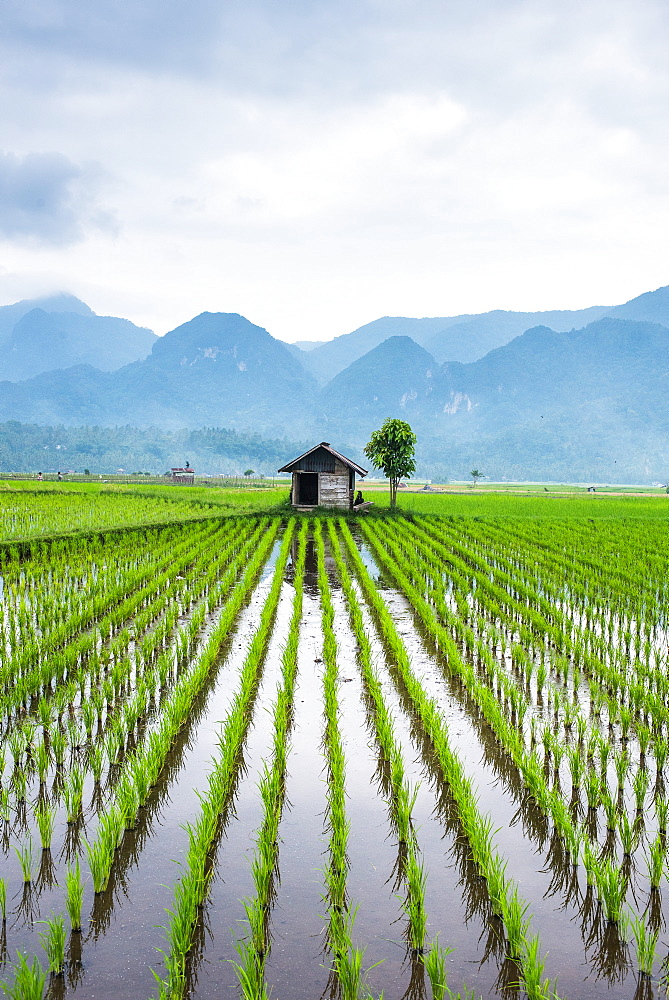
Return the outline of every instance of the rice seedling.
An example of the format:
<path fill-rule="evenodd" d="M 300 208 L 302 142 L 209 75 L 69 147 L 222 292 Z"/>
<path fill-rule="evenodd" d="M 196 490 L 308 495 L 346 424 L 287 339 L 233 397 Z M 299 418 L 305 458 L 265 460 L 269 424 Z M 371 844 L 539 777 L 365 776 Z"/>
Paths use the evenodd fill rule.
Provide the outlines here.
<path fill-rule="evenodd" d="M 403 902 L 403 906 L 408 917 L 408 943 L 413 953 L 422 954 L 425 942 L 427 925 L 427 917 L 424 904 L 427 875 L 421 863 L 416 857 L 414 852 L 410 852 L 405 867 L 405 877 L 407 889 L 407 896 Z"/>
<path fill-rule="evenodd" d="M 526 916 L 528 909 L 528 904 L 521 901 L 515 887 L 510 894 L 506 894 L 501 898 L 502 916 L 506 932 L 509 957 L 520 960 L 523 954 L 524 943 L 527 939 L 530 920 Z"/>
<path fill-rule="evenodd" d="M 0 878 L 0 914 L 3 924 L 6 920 L 7 916 L 7 886 L 5 878 Z"/>
<path fill-rule="evenodd" d="M 638 831 L 635 823 L 629 819 L 630 818 L 624 811 L 620 818 L 618 826 L 618 831 L 620 842 L 624 856 L 629 857 L 633 854 L 638 842 Z"/>
<path fill-rule="evenodd" d="M 659 832 L 666 835 L 669 818 L 669 799 L 661 795 L 656 795 L 654 803 Z"/>
<path fill-rule="evenodd" d="M 646 769 L 639 768 L 636 772 L 633 781 L 633 788 L 637 812 L 641 813 L 644 808 L 646 796 L 650 782 L 650 777 Z"/>
<path fill-rule="evenodd" d="M 84 774 L 82 770 L 75 768 L 70 772 L 70 775 L 63 788 L 63 798 L 67 814 L 67 823 L 72 824 L 77 822 L 82 815 L 84 780 Z"/>
<path fill-rule="evenodd" d="M 649 931 L 643 919 L 632 917 L 630 921 L 634 937 L 636 948 L 638 970 L 640 975 L 648 978 L 652 977 L 657 950 L 657 946 L 659 935 L 659 929 Z"/>
<path fill-rule="evenodd" d="M 33 857 L 32 840 L 28 839 L 27 843 L 22 844 L 14 848 L 18 858 L 24 884 L 32 882 L 32 871 Z"/>
<path fill-rule="evenodd" d="M 66 907 L 72 931 L 80 931 L 82 927 L 82 920 L 81 916 L 82 912 L 84 889 L 84 885 L 81 875 L 79 859 L 77 859 L 73 866 L 68 867 L 66 875 Z"/>
<path fill-rule="evenodd" d="M 9 822 L 11 813 L 10 798 L 10 793 L 8 788 L 0 788 L 0 819 L 6 823 Z"/>
<path fill-rule="evenodd" d="M 42 850 L 50 850 L 56 814 L 56 808 L 44 802 L 37 804 L 34 812 L 35 818 L 39 832 Z"/>
<path fill-rule="evenodd" d="M 64 971 L 66 934 L 64 920 L 61 914 L 43 922 L 46 924 L 47 929 L 39 935 L 48 960 L 48 971 L 55 976 L 61 976 Z"/>
<path fill-rule="evenodd" d="M 432 1000 L 445 1000 L 447 988 L 447 973 L 446 962 L 448 955 L 452 953 L 453 948 L 442 948 L 436 938 L 422 958 L 429 979 L 432 995 Z"/>
<path fill-rule="evenodd" d="M 14 977 L 13 982 L 2 981 L 0 984 L 5 993 L 13 1000 L 42 1000 L 48 971 L 43 969 L 39 960 L 35 955 L 33 962 L 29 965 L 25 955 L 18 951 L 18 964 L 13 967 Z"/>
<path fill-rule="evenodd" d="M 597 885 L 601 901 L 604 907 L 607 923 L 619 923 L 622 916 L 622 910 L 626 895 L 627 889 L 626 881 L 620 869 L 607 859 L 599 867 L 597 873 Z"/>

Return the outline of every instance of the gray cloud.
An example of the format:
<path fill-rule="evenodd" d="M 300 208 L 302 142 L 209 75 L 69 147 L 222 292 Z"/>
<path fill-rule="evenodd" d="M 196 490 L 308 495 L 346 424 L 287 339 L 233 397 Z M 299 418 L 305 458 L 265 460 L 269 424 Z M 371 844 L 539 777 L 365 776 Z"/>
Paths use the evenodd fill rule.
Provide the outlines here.
<path fill-rule="evenodd" d="M 24 240 L 54 245 L 70 244 L 83 239 L 87 221 L 100 228 L 109 228 L 111 220 L 91 204 L 90 191 L 93 171 L 79 167 L 63 155 L 56 153 L 34 153 L 21 157 L 9 152 L 0 152 L 0 235 L 6 238 Z"/>

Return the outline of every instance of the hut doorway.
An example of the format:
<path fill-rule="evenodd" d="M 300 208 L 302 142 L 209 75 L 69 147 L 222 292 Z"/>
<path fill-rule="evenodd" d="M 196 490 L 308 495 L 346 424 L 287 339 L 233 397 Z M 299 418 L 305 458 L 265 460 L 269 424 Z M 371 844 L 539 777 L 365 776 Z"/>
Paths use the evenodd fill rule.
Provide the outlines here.
<path fill-rule="evenodd" d="M 298 496 L 297 503 L 301 506 L 318 506 L 318 473 L 302 472 L 298 477 Z"/>

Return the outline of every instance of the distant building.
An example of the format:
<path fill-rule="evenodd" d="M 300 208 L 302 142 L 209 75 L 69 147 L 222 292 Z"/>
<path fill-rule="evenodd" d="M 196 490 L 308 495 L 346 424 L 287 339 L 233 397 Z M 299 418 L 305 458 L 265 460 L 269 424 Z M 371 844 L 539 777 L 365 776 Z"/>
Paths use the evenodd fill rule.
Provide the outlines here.
<path fill-rule="evenodd" d="M 172 482 L 179 483 L 185 485 L 194 485 L 195 470 L 188 465 L 184 468 L 171 468 L 171 478 Z"/>
<path fill-rule="evenodd" d="M 292 473 L 291 503 L 294 507 L 307 508 L 319 506 L 346 509 L 352 509 L 355 490 L 355 476 L 363 477 L 367 475 L 367 471 L 349 459 L 335 451 L 328 442 L 322 442 L 277 471 Z"/>

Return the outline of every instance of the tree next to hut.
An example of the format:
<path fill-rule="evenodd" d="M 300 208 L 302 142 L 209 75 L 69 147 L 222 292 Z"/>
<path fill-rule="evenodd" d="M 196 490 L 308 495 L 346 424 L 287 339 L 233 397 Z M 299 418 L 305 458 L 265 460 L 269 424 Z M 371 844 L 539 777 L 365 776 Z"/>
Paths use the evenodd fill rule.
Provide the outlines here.
<path fill-rule="evenodd" d="M 322 442 L 277 471 L 292 473 L 291 503 L 295 508 L 306 509 L 313 508 L 317 506 L 352 510 L 354 501 L 356 472 L 360 479 L 367 475 L 367 471 L 332 448 L 328 442 Z"/>

